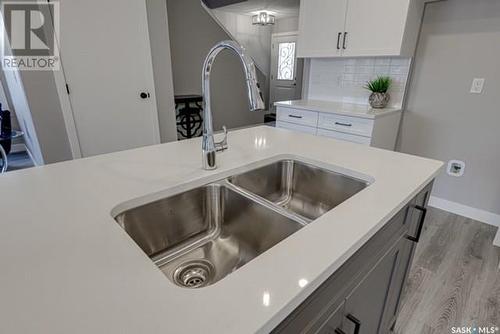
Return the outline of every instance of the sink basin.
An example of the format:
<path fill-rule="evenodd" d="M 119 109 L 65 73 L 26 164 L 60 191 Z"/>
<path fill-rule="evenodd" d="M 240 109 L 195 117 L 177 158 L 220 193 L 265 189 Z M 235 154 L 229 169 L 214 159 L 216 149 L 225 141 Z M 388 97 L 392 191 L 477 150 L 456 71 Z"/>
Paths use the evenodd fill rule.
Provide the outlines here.
<path fill-rule="evenodd" d="M 196 288 L 213 284 L 250 261 L 301 228 L 303 224 L 280 214 L 274 209 L 249 198 L 229 184 L 223 181 L 198 188 L 126 211 L 115 218 L 117 222 L 174 283 L 184 287 Z"/>
<path fill-rule="evenodd" d="M 266 166 L 137 207 L 118 214 L 114 219 L 154 262 L 172 282 L 182 287 L 191 288 L 198 288 L 214 284 L 300 229 L 307 224 L 367 187 L 367 182 L 294 160 L 281 160 Z"/>
<path fill-rule="evenodd" d="M 340 204 L 368 186 L 367 182 L 301 162 L 293 160 L 282 160 L 246 173 L 230 177 L 229 182 L 292 212 L 310 220 L 314 220 Z"/>

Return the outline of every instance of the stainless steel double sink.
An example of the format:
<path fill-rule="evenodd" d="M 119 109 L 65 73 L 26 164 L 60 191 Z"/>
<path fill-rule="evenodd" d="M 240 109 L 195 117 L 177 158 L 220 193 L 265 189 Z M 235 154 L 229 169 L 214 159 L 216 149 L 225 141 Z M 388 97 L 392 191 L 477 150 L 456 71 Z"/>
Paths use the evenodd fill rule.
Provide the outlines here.
<path fill-rule="evenodd" d="M 289 236 L 368 186 L 368 182 L 295 160 L 281 160 L 265 166 L 137 207 L 118 214 L 115 218 L 118 223 L 140 247 L 158 266 L 170 280 L 181 287 L 198 288 L 212 284 L 222 279 Z"/>

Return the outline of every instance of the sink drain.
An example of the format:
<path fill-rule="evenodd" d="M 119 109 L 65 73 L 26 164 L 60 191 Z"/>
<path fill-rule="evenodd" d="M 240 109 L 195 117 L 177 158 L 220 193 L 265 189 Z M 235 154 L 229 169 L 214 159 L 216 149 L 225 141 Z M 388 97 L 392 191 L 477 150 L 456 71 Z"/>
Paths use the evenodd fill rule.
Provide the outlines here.
<path fill-rule="evenodd" d="M 211 263 L 207 261 L 201 260 L 197 260 L 184 263 L 175 270 L 174 275 L 174 282 L 183 287 L 190 288 L 198 288 L 203 287 L 209 284 L 212 278 L 213 274 L 213 267 Z"/>

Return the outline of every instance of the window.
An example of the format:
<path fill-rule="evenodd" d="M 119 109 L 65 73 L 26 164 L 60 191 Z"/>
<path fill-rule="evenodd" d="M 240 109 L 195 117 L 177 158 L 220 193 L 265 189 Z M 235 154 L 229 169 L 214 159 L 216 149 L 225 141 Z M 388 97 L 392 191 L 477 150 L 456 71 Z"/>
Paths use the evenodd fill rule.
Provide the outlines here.
<path fill-rule="evenodd" d="M 278 52 L 278 67 L 277 80 L 294 80 L 295 60 L 295 50 L 296 42 L 285 42 L 283 43 L 279 43 Z"/>

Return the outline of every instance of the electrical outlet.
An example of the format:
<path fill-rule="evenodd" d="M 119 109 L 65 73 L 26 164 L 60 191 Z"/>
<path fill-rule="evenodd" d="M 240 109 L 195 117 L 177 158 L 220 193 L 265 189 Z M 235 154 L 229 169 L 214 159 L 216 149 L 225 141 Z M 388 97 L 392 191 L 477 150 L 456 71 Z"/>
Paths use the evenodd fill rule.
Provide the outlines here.
<path fill-rule="evenodd" d="M 457 160 L 452 160 L 450 161 L 449 161 L 447 169 L 447 174 L 451 176 L 458 177 L 460 177 L 464 175 L 465 169 L 465 162 Z"/>
<path fill-rule="evenodd" d="M 470 92 L 474 94 L 481 94 L 483 91 L 485 80 L 484 78 L 475 78 L 473 80 Z"/>

